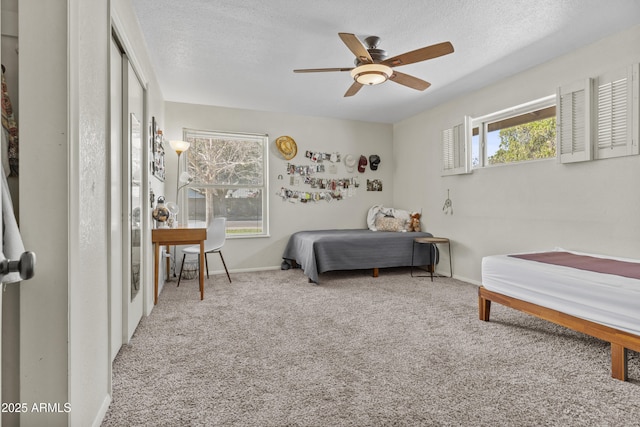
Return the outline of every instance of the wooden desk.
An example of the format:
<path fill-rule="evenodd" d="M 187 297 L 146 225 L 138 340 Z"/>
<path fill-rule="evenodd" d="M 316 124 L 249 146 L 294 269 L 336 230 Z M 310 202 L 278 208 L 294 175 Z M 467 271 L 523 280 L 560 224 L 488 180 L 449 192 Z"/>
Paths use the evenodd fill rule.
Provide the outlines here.
<path fill-rule="evenodd" d="M 204 274 L 205 258 L 204 245 L 207 235 L 206 228 L 190 228 L 182 227 L 180 228 L 160 228 L 152 230 L 152 242 L 154 245 L 154 305 L 157 304 L 158 296 L 158 289 L 160 254 L 160 246 L 165 245 L 169 251 L 169 245 L 185 245 L 200 244 L 199 280 L 201 300 L 204 298 Z"/>

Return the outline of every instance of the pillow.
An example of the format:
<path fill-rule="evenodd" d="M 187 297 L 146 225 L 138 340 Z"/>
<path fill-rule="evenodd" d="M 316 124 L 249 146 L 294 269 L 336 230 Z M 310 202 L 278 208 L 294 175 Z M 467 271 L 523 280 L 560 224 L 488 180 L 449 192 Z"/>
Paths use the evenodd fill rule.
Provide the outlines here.
<path fill-rule="evenodd" d="M 376 228 L 375 223 L 377 219 L 378 218 L 383 215 L 379 211 L 384 208 L 383 207 L 382 205 L 375 205 L 369 209 L 367 217 L 367 225 L 369 229 L 373 231 L 377 231 Z"/>
<path fill-rule="evenodd" d="M 396 232 L 405 230 L 405 221 L 400 218 L 382 216 L 375 219 L 375 226 L 378 231 L 391 231 Z"/>

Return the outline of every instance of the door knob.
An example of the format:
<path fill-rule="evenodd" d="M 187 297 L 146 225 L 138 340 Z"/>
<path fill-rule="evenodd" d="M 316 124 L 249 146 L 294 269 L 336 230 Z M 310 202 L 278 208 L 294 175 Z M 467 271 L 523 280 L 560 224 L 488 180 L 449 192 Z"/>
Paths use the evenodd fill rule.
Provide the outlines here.
<path fill-rule="evenodd" d="M 35 273 L 36 256 L 34 252 L 27 251 L 23 253 L 17 261 L 13 261 L 5 259 L 0 262 L 0 278 L 5 275 L 14 272 L 18 272 L 22 280 L 27 280 L 33 277 Z"/>

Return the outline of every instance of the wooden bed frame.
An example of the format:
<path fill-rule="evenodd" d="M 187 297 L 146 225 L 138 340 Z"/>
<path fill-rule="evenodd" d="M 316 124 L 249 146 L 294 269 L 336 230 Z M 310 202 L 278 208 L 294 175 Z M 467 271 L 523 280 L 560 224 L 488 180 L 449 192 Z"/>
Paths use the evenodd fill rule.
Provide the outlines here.
<path fill-rule="evenodd" d="M 372 269 L 372 277 L 376 278 L 379 277 L 379 268 L 376 267 Z M 435 266 L 431 265 L 427 265 L 425 271 L 435 273 Z M 288 260 L 290 261 L 293 268 L 301 268 L 295 260 Z M 309 279 L 309 283 L 313 283 L 311 279 Z"/>
<path fill-rule="evenodd" d="M 497 293 L 480 286 L 478 290 L 479 319 L 483 321 L 489 321 L 491 302 L 495 302 L 568 328 L 611 343 L 611 377 L 623 381 L 627 381 L 627 349 L 640 352 L 640 336 L 636 335 L 572 316 L 561 312 Z"/>
<path fill-rule="evenodd" d="M 373 268 L 372 273 L 372 277 L 376 278 L 379 277 L 379 268 Z M 294 260 L 289 260 L 291 264 L 292 268 L 301 268 L 301 266 Z M 312 281 L 309 277 L 309 282 L 313 283 L 312 282 Z"/>

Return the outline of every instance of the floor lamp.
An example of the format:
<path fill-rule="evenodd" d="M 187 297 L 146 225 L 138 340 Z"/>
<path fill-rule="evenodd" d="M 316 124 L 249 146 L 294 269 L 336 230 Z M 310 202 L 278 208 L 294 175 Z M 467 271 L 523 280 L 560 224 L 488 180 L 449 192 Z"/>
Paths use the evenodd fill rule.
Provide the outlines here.
<path fill-rule="evenodd" d="M 185 151 L 190 147 L 190 143 L 185 141 L 177 140 L 172 140 L 169 142 L 172 149 L 177 153 L 178 159 L 177 163 L 176 186 L 176 202 L 179 206 L 179 197 L 178 193 L 180 188 L 180 180 L 182 177 L 180 174 L 180 162 L 181 154 Z"/>
<path fill-rule="evenodd" d="M 190 143 L 186 141 L 178 140 L 170 140 L 169 143 L 171 147 L 177 154 L 178 158 L 177 163 L 176 186 L 176 205 L 180 206 L 179 199 L 180 181 L 182 177 L 180 174 L 180 164 L 181 154 L 185 151 L 190 147 Z M 177 248 L 175 245 L 173 252 L 174 256 L 173 263 L 174 277 L 176 277 L 176 271 L 175 273 L 176 263 L 176 254 Z M 187 179 L 187 183 L 183 185 L 184 186 L 191 182 L 192 178 L 188 177 Z M 176 226 L 180 225 L 179 220 Z"/>

